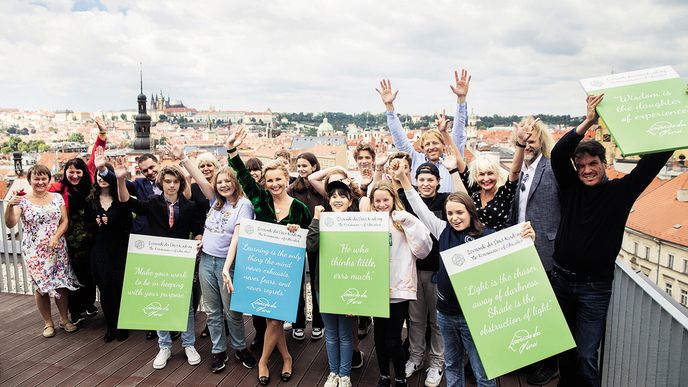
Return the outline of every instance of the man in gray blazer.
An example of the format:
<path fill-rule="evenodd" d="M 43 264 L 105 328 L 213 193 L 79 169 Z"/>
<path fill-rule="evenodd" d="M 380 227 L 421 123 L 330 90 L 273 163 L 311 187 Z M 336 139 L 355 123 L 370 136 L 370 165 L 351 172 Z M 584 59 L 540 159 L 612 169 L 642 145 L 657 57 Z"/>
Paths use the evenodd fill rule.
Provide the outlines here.
<path fill-rule="evenodd" d="M 558 186 L 550 165 L 550 153 L 554 142 L 547 128 L 540 121 L 534 121 L 532 134 L 526 144 L 524 151 L 524 161 L 517 191 L 513 202 L 509 221 L 511 225 L 527 221 L 531 222 L 536 234 L 535 246 L 546 272 L 550 275 L 553 264 L 554 243 L 560 220 L 560 207 Z M 556 356 L 536 363 L 534 369 L 527 377 L 527 383 L 534 385 L 542 385 L 546 384 L 558 375 Z M 532 122 L 533 117 L 526 117 L 523 122 Z"/>

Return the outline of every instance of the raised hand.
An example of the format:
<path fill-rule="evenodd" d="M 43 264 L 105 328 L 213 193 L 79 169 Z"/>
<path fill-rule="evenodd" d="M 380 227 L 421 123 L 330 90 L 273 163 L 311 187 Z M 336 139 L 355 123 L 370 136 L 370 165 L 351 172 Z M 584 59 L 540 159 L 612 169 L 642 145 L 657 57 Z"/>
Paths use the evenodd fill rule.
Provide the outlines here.
<path fill-rule="evenodd" d="M 125 158 L 122 156 L 120 156 L 115 159 L 115 174 L 118 179 L 125 179 L 128 173 L 126 162 Z"/>
<path fill-rule="evenodd" d="M 444 156 L 441 162 L 445 167 L 446 168 L 451 171 L 452 170 L 458 168 L 458 162 L 456 157 L 450 147 L 446 147 L 448 148 L 445 148 Z"/>
<path fill-rule="evenodd" d="M 442 132 L 446 132 L 451 125 L 452 125 L 452 121 L 451 120 L 447 120 L 446 117 L 445 109 L 444 108 L 441 114 L 437 113 L 437 118 L 435 122 L 439 131 Z"/>
<path fill-rule="evenodd" d="M 596 109 L 597 105 L 601 102 L 604 96 L 604 93 L 597 96 L 591 95 L 586 97 L 587 109 L 586 116 L 586 120 L 592 121 L 597 120 L 598 116 Z"/>
<path fill-rule="evenodd" d="M 14 191 L 12 196 L 8 202 L 8 206 L 14 206 L 19 205 L 20 202 L 22 198 L 22 196 L 21 194 L 20 196 L 18 191 Z"/>
<path fill-rule="evenodd" d="M 391 176 L 395 181 L 400 182 L 403 177 L 405 173 L 404 169 L 401 165 L 401 159 L 395 159 L 390 162 L 388 170 Z"/>
<path fill-rule="evenodd" d="M 531 116 L 526 118 L 523 122 L 519 123 L 513 123 L 516 129 L 515 133 L 516 137 L 515 140 L 518 144 L 522 145 L 526 145 L 528 140 L 531 136 L 533 132 L 535 124 L 541 120 Z"/>
<path fill-rule="evenodd" d="M 236 148 L 241 145 L 247 134 L 247 133 L 243 125 L 239 125 L 234 130 L 230 129 L 229 135 L 226 141 L 226 148 L 229 149 Z"/>
<path fill-rule="evenodd" d="M 103 147 L 99 146 L 96 150 L 94 156 L 94 164 L 97 170 L 100 171 L 104 171 L 105 166 L 107 161 Z"/>
<path fill-rule="evenodd" d="M 375 160 L 374 162 L 376 167 L 382 167 L 387 163 L 389 156 L 389 155 L 386 150 L 384 151 L 377 151 L 376 153 Z"/>
<path fill-rule="evenodd" d="M 162 148 L 163 152 L 170 155 L 176 160 L 180 160 L 184 158 L 185 154 L 183 145 L 177 144 L 175 143 L 171 145 L 164 145 Z"/>
<path fill-rule="evenodd" d="M 380 89 L 376 89 L 386 107 L 393 107 L 393 103 L 397 96 L 399 90 L 393 91 L 391 86 L 391 82 L 388 80 L 382 80 L 380 83 Z"/>
<path fill-rule="evenodd" d="M 461 100 L 466 98 L 469 88 L 471 77 L 465 69 L 462 69 L 460 77 L 458 71 L 454 70 L 455 80 L 455 84 L 450 86 L 453 93 L 457 95 L 457 97 L 460 101 L 458 102 L 463 102 Z"/>
<path fill-rule="evenodd" d="M 104 122 L 101 117 L 96 117 L 95 119 L 95 123 L 97 126 L 100 132 L 102 132 L 102 133 L 106 132 L 106 126 Z"/>

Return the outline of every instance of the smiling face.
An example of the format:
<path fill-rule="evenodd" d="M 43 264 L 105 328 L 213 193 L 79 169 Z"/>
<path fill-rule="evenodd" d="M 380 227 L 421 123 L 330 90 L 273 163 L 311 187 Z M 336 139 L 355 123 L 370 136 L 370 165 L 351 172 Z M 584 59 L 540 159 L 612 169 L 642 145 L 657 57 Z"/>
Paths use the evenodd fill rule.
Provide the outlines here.
<path fill-rule="evenodd" d="M 296 166 L 298 175 L 303 178 L 306 178 L 315 171 L 315 166 L 310 164 L 309 161 L 303 158 L 299 158 L 297 161 Z"/>
<path fill-rule="evenodd" d="M 335 191 L 330 195 L 329 202 L 331 208 L 333 212 L 345 212 L 349 209 L 352 204 L 351 199 L 345 195 L 339 192 Z"/>
<path fill-rule="evenodd" d="M 490 169 L 483 169 L 477 171 L 477 176 L 476 181 L 478 185 L 482 190 L 487 191 L 491 191 L 495 189 L 497 184 L 498 178 L 497 173 Z"/>
<path fill-rule="evenodd" d="M 271 195 L 276 196 L 281 195 L 285 191 L 288 184 L 288 176 L 285 175 L 284 172 L 279 169 L 272 169 L 265 172 L 265 188 L 269 191 Z"/>
<path fill-rule="evenodd" d="M 358 165 L 359 170 L 367 169 L 371 169 L 373 165 L 373 157 L 371 153 L 369 151 L 365 150 L 361 150 L 358 155 L 356 159 L 357 167 Z"/>
<path fill-rule="evenodd" d="M 216 170 L 216 168 L 215 164 L 210 161 L 201 161 L 198 166 L 199 169 L 202 173 L 206 180 L 211 181 L 212 178 Z"/>
<path fill-rule="evenodd" d="M 532 135 L 526 142 L 526 147 L 524 150 L 524 159 L 528 165 L 533 161 L 540 155 L 541 151 L 541 147 L 542 145 L 540 140 L 540 136 L 536 136 Z"/>
<path fill-rule="evenodd" d="M 32 190 L 34 194 L 36 193 L 40 194 L 46 192 L 49 184 L 50 178 L 47 174 L 32 174 L 30 179 L 30 183 Z"/>
<path fill-rule="evenodd" d="M 374 192 L 373 197 L 373 206 L 375 211 L 382 212 L 391 213 L 394 209 L 394 199 L 392 195 L 387 191 L 382 189 L 379 189 Z"/>
<path fill-rule="evenodd" d="M 72 185 L 77 186 L 81 180 L 83 176 L 83 170 L 79 169 L 72 165 L 71 165 L 66 169 L 66 174 L 68 182 Z"/>
<path fill-rule="evenodd" d="M 175 175 L 171 174 L 164 174 L 162 181 L 162 190 L 165 196 L 169 198 L 176 197 L 179 191 L 180 185 L 180 180 Z"/>
<path fill-rule="evenodd" d="M 575 166 L 580 180 L 585 186 L 593 186 L 601 183 L 606 175 L 606 162 L 601 161 L 599 156 L 592 156 L 586 153 L 582 153 L 574 159 Z"/>
<path fill-rule="evenodd" d="M 153 182 L 156 180 L 158 172 L 158 163 L 151 159 L 146 159 L 138 164 L 140 171 L 149 181 Z"/>
<path fill-rule="evenodd" d="M 436 176 L 430 173 L 421 173 L 416 177 L 417 183 L 418 191 L 421 197 L 426 198 L 432 198 L 437 194 L 437 190 L 439 186 L 439 181 Z"/>
<path fill-rule="evenodd" d="M 453 229 L 457 231 L 462 231 L 469 227 L 471 223 L 471 217 L 464 204 L 454 201 L 447 201 L 445 207 L 446 216 L 448 222 Z"/>
<path fill-rule="evenodd" d="M 232 198 L 235 192 L 236 187 L 233 179 L 231 179 L 229 175 L 225 173 L 219 173 L 216 178 L 215 187 L 216 192 L 226 199 Z"/>
<path fill-rule="evenodd" d="M 427 136 L 423 139 L 422 146 L 423 150 L 427 157 L 428 161 L 434 162 L 438 161 L 444 152 L 445 146 L 439 139 L 434 136 Z"/>

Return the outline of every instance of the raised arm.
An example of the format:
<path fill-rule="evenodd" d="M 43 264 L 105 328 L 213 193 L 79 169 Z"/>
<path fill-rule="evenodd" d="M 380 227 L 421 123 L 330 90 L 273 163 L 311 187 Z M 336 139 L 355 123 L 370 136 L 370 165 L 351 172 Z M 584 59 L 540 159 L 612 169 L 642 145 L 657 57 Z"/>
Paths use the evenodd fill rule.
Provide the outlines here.
<path fill-rule="evenodd" d="M 412 254 L 418 259 L 422 259 L 426 258 L 432 249 L 433 244 L 428 227 L 420 220 L 411 214 L 405 211 L 393 211 L 392 218 L 400 224 L 404 232 L 408 244 Z"/>
<path fill-rule="evenodd" d="M 452 130 L 452 136 L 455 143 L 459 150 L 461 156 L 464 157 L 464 152 L 467 136 L 465 132 L 465 125 L 467 117 L 467 110 L 466 99 L 469 88 L 471 77 L 465 69 L 462 69 L 460 78 L 458 71 L 454 70 L 455 84 L 450 86 L 451 90 L 457 97 L 457 107 Z"/>
<path fill-rule="evenodd" d="M 91 156 L 87 163 L 87 167 L 89 171 L 91 180 L 93 183 L 94 181 L 96 170 L 95 160 L 96 150 L 99 148 L 106 149 L 107 140 L 106 127 L 100 116 L 95 119 L 96 126 L 97 124 L 99 131 L 99 133 L 94 144 L 91 152 Z"/>
<path fill-rule="evenodd" d="M 410 153 L 413 158 L 416 152 L 412 144 L 409 140 L 395 111 L 393 103 L 399 91 L 393 91 L 389 80 L 382 80 L 380 83 L 380 89 L 376 89 L 380 96 L 386 108 L 386 116 L 389 130 L 392 136 L 394 145 L 398 150 Z"/>
<path fill-rule="evenodd" d="M 417 217 L 425 224 L 433 236 L 438 239 L 443 230 L 447 226 L 446 222 L 438 218 L 433 212 L 428 209 L 427 205 L 423 202 L 418 193 L 413 187 L 408 177 L 396 160 L 393 160 L 390 166 L 394 178 L 397 180 L 404 190 L 407 199 Z"/>
<path fill-rule="evenodd" d="M 442 113 L 437 115 L 436 124 L 445 144 L 445 151 L 444 155 L 451 154 L 454 156 L 456 163 L 456 168 L 458 168 L 458 171 L 466 171 L 467 165 L 463 157 L 461 152 L 462 148 L 458 148 L 452 137 L 447 131 L 447 127 L 452 123 L 446 119 L 446 115 L 444 109 Z"/>
<path fill-rule="evenodd" d="M 450 173 L 453 185 L 453 192 L 463 192 L 468 194 L 467 190 L 460 175 L 459 171 L 457 158 L 455 155 L 457 154 L 455 148 L 452 151 L 452 148 L 448 148 L 445 152 L 445 156 L 441 162 Z"/>
<path fill-rule="evenodd" d="M 311 173 L 308 177 L 308 180 L 311 185 L 318 193 L 324 197 L 326 196 L 326 187 L 324 181 L 327 175 L 332 171 L 337 170 L 341 170 L 343 173 L 348 175 L 346 171 L 343 167 L 339 166 L 334 166 Z"/>
<path fill-rule="evenodd" d="M 540 120 L 530 117 L 525 121 L 515 125 L 514 136 L 514 144 L 515 150 L 509 173 L 509 181 L 513 182 L 519 180 L 524 157 L 524 152 L 528 142 L 528 139 L 532 136 L 534 125 Z"/>
<path fill-rule="evenodd" d="M 231 131 L 226 141 L 226 146 L 228 154 L 228 165 L 236 171 L 238 180 L 247 197 L 254 205 L 262 200 L 267 200 L 268 193 L 261 187 L 257 184 L 241 159 L 238 152 L 238 148 L 247 134 L 242 125 Z"/>
<path fill-rule="evenodd" d="M 183 146 L 176 144 L 173 146 L 166 146 L 166 150 L 176 158 L 187 171 L 196 182 L 206 198 L 211 201 L 215 198 L 215 193 L 213 187 L 204 176 L 195 163 L 191 162 L 185 153 Z"/>
<path fill-rule="evenodd" d="M 117 157 L 115 160 L 115 173 L 117 180 L 117 188 L 118 198 L 121 203 L 125 203 L 129 201 L 130 197 L 129 192 L 127 189 L 126 182 L 127 171 L 126 164 L 124 157 Z"/>

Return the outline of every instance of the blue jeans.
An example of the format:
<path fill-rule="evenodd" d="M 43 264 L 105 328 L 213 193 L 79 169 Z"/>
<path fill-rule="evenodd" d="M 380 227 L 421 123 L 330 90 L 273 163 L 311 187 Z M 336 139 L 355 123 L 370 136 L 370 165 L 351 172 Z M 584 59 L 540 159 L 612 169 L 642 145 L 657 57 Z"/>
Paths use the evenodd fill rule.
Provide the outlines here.
<path fill-rule="evenodd" d="M 330 372 L 342 376 L 350 376 L 351 372 L 353 349 L 353 340 L 352 325 L 355 318 L 335 314 L 323 313 L 321 314 L 325 327 L 325 333 L 326 347 Z"/>
<path fill-rule="evenodd" d="M 195 343 L 195 334 L 194 315 L 193 304 L 190 299 L 189 306 L 189 310 L 187 324 L 187 329 L 181 334 L 182 346 L 185 347 L 193 347 Z M 172 341 L 171 336 L 169 331 L 163 331 L 157 330 L 159 348 L 163 349 L 164 348 L 170 349 L 172 346 Z"/>
<path fill-rule="evenodd" d="M 598 363 L 599 359 L 598 351 L 605 329 L 606 321 L 612 290 L 612 281 L 598 281 L 577 277 L 572 277 L 562 273 L 554 267 L 552 275 L 551 283 L 559 304 L 576 343 L 576 348 L 572 349 L 561 354 L 559 358 L 560 376 L 559 386 L 593 386 L 597 387 L 601 385 L 601 377 Z"/>
<path fill-rule="evenodd" d="M 200 259 L 199 270 L 199 277 L 207 319 L 207 324 L 212 344 L 211 352 L 215 354 L 225 352 L 227 347 L 227 341 L 224 326 L 225 315 L 228 323 L 232 350 L 238 351 L 246 348 L 244 325 L 242 313 L 229 310 L 231 296 L 224 285 L 222 273 L 226 258 L 215 257 L 202 252 Z M 234 277 L 234 264 L 230 269 L 230 277 Z"/>
<path fill-rule="evenodd" d="M 465 319 L 463 315 L 448 315 L 438 311 L 437 314 L 437 321 L 441 331 L 444 343 L 444 350 L 445 372 L 447 379 L 447 386 L 457 387 L 465 387 L 464 366 L 464 351 L 467 352 L 470 364 L 476 379 L 478 387 L 495 387 L 496 383 L 495 379 L 487 379 L 484 369 Z"/>

